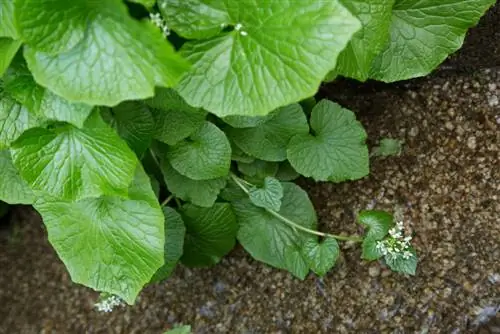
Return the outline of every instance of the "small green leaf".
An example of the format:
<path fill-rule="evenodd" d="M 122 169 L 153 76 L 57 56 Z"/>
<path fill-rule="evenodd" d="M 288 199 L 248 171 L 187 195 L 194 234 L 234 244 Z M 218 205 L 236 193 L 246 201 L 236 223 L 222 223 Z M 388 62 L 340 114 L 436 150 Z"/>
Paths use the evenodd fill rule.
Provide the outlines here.
<path fill-rule="evenodd" d="M 316 237 L 291 227 L 264 209 L 256 206 L 248 199 L 248 198 L 233 201 L 232 204 L 240 227 L 238 233 L 238 240 L 251 256 L 257 260 L 279 268 L 285 269 L 303 280 L 309 271 L 309 266 L 303 251 L 304 244 L 311 239 L 316 240 Z M 306 228 L 316 229 L 317 218 L 314 208 L 308 197 L 307 193 L 298 186 L 292 183 L 283 183 L 283 197 L 279 214 L 288 219 Z"/>
<path fill-rule="evenodd" d="M 149 106 L 153 108 L 153 115 L 156 123 L 155 138 L 169 145 L 174 145 L 193 134 L 203 126 L 207 113 L 201 109 L 192 107 L 185 102 L 173 89 L 157 89 L 155 97 L 145 101 Z"/>
<path fill-rule="evenodd" d="M 183 200 L 202 207 L 211 207 L 215 202 L 219 193 L 226 185 L 227 178 L 223 177 L 214 179 L 204 180 L 193 180 L 179 173 L 170 165 L 166 159 L 162 159 L 161 164 L 161 168 L 168 190 L 177 197 Z"/>
<path fill-rule="evenodd" d="M 20 177 L 18 172 L 12 162 L 11 155 L 8 150 L 0 151 L 0 200 L 10 204 L 32 204 L 34 200 L 34 196 L 33 192 L 27 183 Z"/>
<path fill-rule="evenodd" d="M 279 211 L 281 206 L 281 200 L 283 196 L 283 189 L 281 183 L 276 179 L 272 177 L 265 177 L 264 183 L 262 187 L 257 187 L 255 186 L 249 189 L 249 198 L 252 203 L 258 207 L 265 208 L 276 211 Z"/>
<path fill-rule="evenodd" d="M 183 264 L 193 267 L 202 267 L 214 265 L 219 262 L 221 258 L 231 251 L 235 244 L 238 227 L 235 216 L 231 207 L 228 203 L 216 203 L 211 208 L 203 208 L 190 204 L 184 205 L 181 212 L 186 228 L 186 237 L 184 247 L 184 253 L 181 259 Z"/>
<path fill-rule="evenodd" d="M 186 230 L 181 216 L 175 209 L 168 207 L 164 207 L 163 210 L 165 225 L 164 229 L 165 231 L 164 258 L 164 265 L 158 269 L 151 279 L 150 283 L 158 282 L 167 279 L 173 272 L 183 253 L 184 241 Z"/>
<path fill-rule="evenodd" d="M 24 55 L 35 80 L 41 85 L 70 101 L 96 105 L 114 106 L 125 100 L 143 99 L 153 96 L 155 86 L 174 86 L 180 77 L 189 67 L 188 63 L 177 54 L 158 29 L 148 22 L 141 22 L 130 17 L 126 6 L 121 1 L 111 0 L 103 0 L 90 4 L 85 0 L 66 1 L 62 0 L 24 0 L 16 2 L 16 17 L 21 38 L 28 46 L 24 50 Z"/>
<path fill-rule="evenodd" d="M 18 39 L 18 35 L 17 30 L 15 24 L 14 10 L 15 2 L 13 1 L 0 1 L 0 37 L 9 37 L 13 39 Z M 1 70 L 0 75 L 1 77 Z"/>
<path fill-rule="evenodd" d="M 386 255 L 384 258 L 385 263 L 388 265 L 391 270 L 397 272 L 411 275 L 415 275 L 418 260 L 416 252 L 414 248 L 411 246 L 409 251 L 413 254 L 407 259 L 402 256 L 396 256 Z"/>
<path fill-rule="evenodd" d="M 191 326 L 187 325 L 185 325 L 183 326 L 177 327 L 167 331 L 163 334 L 191 334 Z"/>
<path fill-rule="evenodd" d="M 291 165 L 287 159 L 286 161 L 284 161 L 279 164 L 277 173 L 275 175 L 276 178 L 281 181 L 292 181 L 298 178 L 300 175 Z"/>
<path fill-rule="evenodd" d="M 136 3 L 141 4 L 147 8 L 151 8 L 155 5 L 156 1 L 157 0 L 131 0 L 131 1 Z"/>
<path fill-rule="evenodd" d="M 133 178 L 137 163 L 135 155 L 110 127 L 103 121 L 98 112 L 94 112 L 86 121 L 84 128 L 80 129 L 68 124 L 57 125 L 51 129 L 35 128 L 27 131 L 12 145 L 12 155 L 14 163 L 20 174 L 34 190 L 45 192 L 60 199 L 75 200 L 103 195 L 126 195 L 128 187 Z"/>
<path fill-rule="evenodd" d="M 0 99 L 0 149 L 9 148 L 12 142 L 16 140 L 25 131 L 41 124 L 41 120 L 39 118 L 32 114 L 24 107 L 18 103 L 12 98 L 6 94 L 4 94 Z"/>
<path fill-rule="evenodd" d="M 356 119 L 354 113 L 341 107 L 337 104 L 327 100 L 322 100 L 314 107 L 310 121 L 313 134 L 298 134 L 292 137 L 288 146 L 288 159 L 296 171 L 307 177 L 311 177 L 318 181 L 324 181 L 328 180 L 336 182 L 358 179 L 365 176 L 369 173 L 369 167 L 368 150 L 365 144 L 366 134 L 362 126 Z"/>
<path fill-rule="evenodd" d="M 221 177 L 228 175 L 231 159 L 231 149 L 230 144 L 224 133 L 216 126 L 209 122 L 205 122 L 203 126 L 186 140 L 180 142 L 173 146 L 169 146 L 166 151 L 166 156 L 173 167 L 181 174 L 195 180 L 206 180 Z"/>
<path fill-rule="evenodd" d="M 0 37 L 0 77 L 2 77 L 14 58 L 14 57 L 21 46 L 22 42 L 17 40 L 14 40 L 10 38 L 6 38 Z"/>
<path fill-rule="evenodd" d="M 133 182 L 129 192 L 129 198 L 106 196 L 95 198 L 88 198 L 75 202 L 41 199 L 35 203 L 35 207 L 42 216 L 48 232 L 49 240 L 68 270 L 74 282 L 83 284 L 96 290 L 118 295 L 128 303 L 133 304 L 136 297 L 145 284 L 149 282 L 152 276 L 164 263 L 164 217 L 156 199 L 149 183 L 149 178 L 139 166 L 137 172 L 137 181 Z"/>
<path fill-rule="evenodd" d="M 472 1 L 454 0 L 443 1 L 439 0 L 397 0 L 392 9 L 392 20 L 390 30 L 390 41 L 374 60 L 370 74 L 372 78 L 386 82 L 392 82 L 426 75 L 434 69 L 452 53 L 459 49 L 462 45 L 468 28 L 474 26 L 487 9 L 494 4 L 496 0 L 476 0 Z"/>
<path fill-rule="evenodd" d="M 244 163 L 249 164 L 255 161 L 255 158 L 247 154 L 241 150 L 238 146 L 233 143 L 235 142 L 230 141 L 231 147 L 232 152 L 231 159 L 237 162 L 241 162 Z"/>
<path fill-rule="evenodd" d="M 374 260 L 383 256 L 380 250 L 376 248 L 377 242 L 385 238 L 390 228 L 394 225 L 393 216 L 385 211 L 375 210 L 364 210 L 359 213 L 358 218 L 358 222 L 366 227 L 368 229 L 362 244 L 362 257 L 367 260 Z"/>
<path fill-rule="evenodd" d="M 334 266 L 337 259 L 340 253 L 339 246 L 337 242 L 334 238 L 325 238 L 322 242 L 318 243 L 318 241 L 313 239 L 308 240 L 304 245 L 304 251 L 309 262 L 309 265 L 312 271 L 321 277 L 325 275 Z"/>
<path fill-rule="evenodd" d="M 369 77 L 371 67 L 374 59 L 383 49 L 386 45 L 389 38 L 389 29 L 391 22 L 391 9 L 394 4 L 395 0 L 340 0 L 345 7 L 361 21 L 362 25 L 362 29 L 356 32 L 346 47 L 339 56 L 335 73 L 346 77 L 350 77 L 362 81 L 366 81 Z"/>
<path fill-rule="evenodd" d="M 226 183 L 226 187 L 222 190 L 220 194 L 220 198 L 230 203 L 241 200 L 243 199 L 248 200 L 248 196 L 230 177 Z"/>
<path fill-rule="evenodd" d="M 193 65 L 190 72 L 183 76 L 178 86 L 179 92 L 190 105 L 202 107 L 220 117 L 231 115 L 265 115 L 275 109 L 314 95 L 327 72 L 335 67 L 337 57 L 355 32 L 360 28 L 360 23 L 337 0 L 327 1 L 308 0 L 296 1 L 271 0 L 263 1 L 243 1 L 161 0 L 158 5 L 170 27 L 183 37 L 190 40 L 182 46 L 181 51 Z M 226 25 L 231 31 L 218 34 Z"/>
<path fill-rule="evenodd" d="M 278 163 L 274 162 L 270 162 L 261 160 L 254 160 L 253 162 L 249 163 L 238 162 L 237 164 L 238 170 L 246 177 L 244 178 L 252 182 L 257 183 L 261 183 L 266 177 L 271 176 L 271 177 L 275 176 L 277 172 L 279 167 Z"/>
<path fill-rule="evenodd" d="M 255 127 L 249 128 L 230 128 L 225 131 L 234 143 L 246 153 L 259 159 L 269 161 L 282 161 L 286 159 L 286 154 L 287 146 L 292 136 L 299 134 L 307 134 L 308 130 L 307 120 L 299 104 L 293 104 L 277 110 L 268 117 L 267 121 Z"/>
<path fill-rule="evenodd" d="M 143 104 L 138 102 L 129 101 L 121 103 L 117 106 L 110 109 L 103 108 L 102 113 L 103 117 L 111 127 L 115 128 L 120 136 L 139 157 L 141 157 L 151 144 L 154 135 L 155 127 L 155 123 L 152 115 L 148 108 Z"/>
<path fill-rule="evenodd" d="M 396 139 L 386 138 L 382 138 L 384 139 L 380 140 L 379 146 L 374 147 L 374 148 L 371 153 L 371 156 L 380 157 L 378 156 L 383 157 L 399 155 L 401 153 L 402 147 L 402 141 Z"/>

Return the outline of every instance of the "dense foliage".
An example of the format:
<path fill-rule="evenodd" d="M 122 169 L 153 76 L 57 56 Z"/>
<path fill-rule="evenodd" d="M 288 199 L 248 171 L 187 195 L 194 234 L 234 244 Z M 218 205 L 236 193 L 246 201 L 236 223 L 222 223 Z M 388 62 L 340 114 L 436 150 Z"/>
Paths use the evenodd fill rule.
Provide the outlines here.
<path fill-rule="evenodd" d="M 256 259 L 304 278 L 310 271 L 324 276 L 334 265 L 339 253 L 338 241 L 347 240 L 362 243 L 362 257 L 368 260 L 382 259 L 395 271 L 414 275 L 418 258 L 402 228 L 390 214 L 380 211 L 362 211 L 357 219 L 365 228 L 365 235 L 349 236 L 318 232 L 316 212 L 305 191 L 291 181 L 302 175 L 317 181 L 342 182 L 361 178 L 369 174 L 369 156 L 365 132 L 354 113 L 330 101 L 312 99 L 322 81 L 342 76 L 364 81 L 371 78 L 388 82 L 426 75 L 461 46 L 466 32 L 495 0 L 307 0 L 299 1 L 277 0 L 258 1 L 238 0 L 98 0 L 16 0 L 0 1 L 0 200 L 10 204 L 32 204 L 43 218 L 50 241 L 75 282 L 119 297 L 131 305 L 144 285 L 166 279 L 179 261 L 188 266 L 201 267 L 218 263 L 238 242 Z M 398 150 L 398 142 L 385 142 L 377 155 Z M 118 300 L 110 299 L 102 304 L 105 310 Z"/>

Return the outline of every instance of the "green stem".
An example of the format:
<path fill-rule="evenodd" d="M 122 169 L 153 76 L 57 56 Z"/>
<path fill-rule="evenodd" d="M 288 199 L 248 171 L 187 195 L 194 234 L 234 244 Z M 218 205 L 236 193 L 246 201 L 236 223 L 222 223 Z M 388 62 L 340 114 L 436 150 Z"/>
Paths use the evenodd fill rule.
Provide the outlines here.
<path fill-rule="evenodd" d="M 166 198 L 161 204 L 161 207 L 163 207 L 167 205 L 173 198 L 174 200 L 174 195 L 172 194 Z"/>
<path fill-rule="evenodd" d="M 182 206 L 181 202 L 180 201 L 176 196 L 175 198 L 174 198 L 178 208 L 181 208 Z"/>
<path fill-rule="evenodd" d="M 281 215 L 277 212 L 269 209 L 264 209 L 269 213 L 286 224 L 301 231 L 315 235 L 323 237 L 328 237 L 344 241 L 362 242 L 364 238 L 357 236 L 344 236 L 321 232 L 304 227 Z M 232 173 L 230 175 L 233 181 L 247 194 L 250 194 L 243 182 L 247 183 Z"/>

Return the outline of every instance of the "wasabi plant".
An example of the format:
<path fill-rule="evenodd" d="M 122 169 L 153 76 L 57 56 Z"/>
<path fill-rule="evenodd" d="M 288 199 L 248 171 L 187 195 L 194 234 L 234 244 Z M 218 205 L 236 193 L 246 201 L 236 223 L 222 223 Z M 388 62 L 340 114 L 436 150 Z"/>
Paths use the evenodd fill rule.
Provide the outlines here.
<path fill-rule="evenodd" d="M 365 131 L 353 112 L 329 100 L 316 101 L 313 96 L 324 79 L 342 76 L 360 80 L 374 79 L 389 82 L 426 75 L 461 46 L 468 27 L 472 27 L 495 0 L 333 0 L 329 1 L 169 0 L 13 0 L 0 2 L 0 202 L 33 205 L 42 217 L 51 243 L 74 281 L 104 293 L 96 308 L 107 312 L 123 301 L 132 305 L 143 286 L 169 278 L 178 262 L 195 268 L 215 265 L 239 242 L 253 258 L 304 279 L 311 271 L 321 276 L 332 270 L 339 255 L 339 241 L 360 242 L 364 260 L 382 260 L 394 271 L 414 275 L 417 262 L 416 252 L 390 214 L 375 210 L 361 212 L 357 218 L 365 233 L 349 236 L 338 233 L 318 231 L 316 213 L 306 192 L 293 182 L 299 176 L 336 183 L 360 179 L 369 174 L 369 156 Z"/>

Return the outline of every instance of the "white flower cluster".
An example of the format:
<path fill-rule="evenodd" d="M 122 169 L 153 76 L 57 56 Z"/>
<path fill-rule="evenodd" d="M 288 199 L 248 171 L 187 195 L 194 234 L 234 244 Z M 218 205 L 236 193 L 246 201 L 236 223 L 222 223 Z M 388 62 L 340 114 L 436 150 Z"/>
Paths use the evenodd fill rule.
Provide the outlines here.
<path fill-rule="evenodd" d="M 153 24 L 160 28 L 164 36 L 166 37 L 170 35 L 170 31 L 167 25 L 165 20 L 162 17 L 160 13 L 150 13 L 150 18 Z"/>
<path fill-rule="evenodd" d="M 112 312 L 115 307 L 124 305 L 124 302 L 118 296 L 114 295 L 110 295 L 109 297 L 105 297 L 95 304 L 95 306 L 99 312 L 105 312 L 107 313 Z"/>
<path fill-rule="evenodd" d="M 389 237 L 383 240 L 377 242 L 376 246 L 377 250 L 381 252 L 385 256 L 390 256 L 395 257 L 402 256 L 405 260 L 410 258 L 414 254 L 410 251 L 412 236 L 404 236 L 403 231 L 404 228 L 402 220 L 394 227 L 389 230 Z"/>

